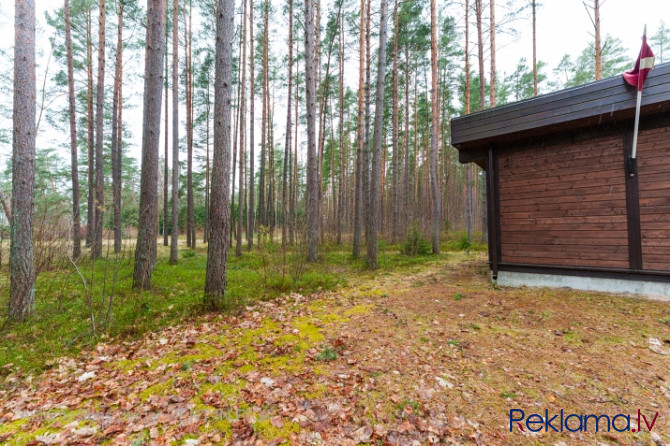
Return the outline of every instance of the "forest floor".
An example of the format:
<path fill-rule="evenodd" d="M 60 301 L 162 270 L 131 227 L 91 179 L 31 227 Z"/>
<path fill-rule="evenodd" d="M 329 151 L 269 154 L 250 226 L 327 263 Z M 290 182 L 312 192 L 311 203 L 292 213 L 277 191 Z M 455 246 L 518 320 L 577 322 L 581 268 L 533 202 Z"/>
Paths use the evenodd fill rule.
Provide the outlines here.
<path fill-rule="evenodd" d="M 48 369 L 31 378 L 11 372 L 0 382 L 0 442 L 4 444 L 241 444 L 352 445 L 364 443 L 392 445 L 455 444 L 504 445 L 645 445 L 670 441 L 670 304 L 602 293 L 577 292 L 565 289 L 513 289 L 494 287 L 488 280 L 488 269 L 483 254 L 447 253 L 435 261 L 412 269 L 350 279 L 342 289 L 305 295 L 293 293 L 253 304 L 235 315 L 208 315 L 125 342 L 100 343 L 89 351 L 52 361 Z M 510 409 L 553 416 L 563 409 L 566 414 L 632 414 L 631 427 L 636 429 L 638 408 L 650 423 L 658 412 L 651 436 L 643 420 L 642 433 L 616 432 L 594 434 L 592 424 L 587 432 L 566 433 L 510 431 Z"/>

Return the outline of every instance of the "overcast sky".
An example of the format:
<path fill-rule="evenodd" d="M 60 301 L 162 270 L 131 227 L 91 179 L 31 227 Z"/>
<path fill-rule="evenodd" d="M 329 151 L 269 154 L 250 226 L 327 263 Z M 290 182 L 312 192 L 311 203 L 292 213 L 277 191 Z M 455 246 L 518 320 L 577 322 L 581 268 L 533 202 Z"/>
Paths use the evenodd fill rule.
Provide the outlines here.
<path fill-rule="evenodd" d="M 548 64 L 545 74 L 549 75 L 566 53 L 576 58 L 592 39 L 593 27 L 582 0 L 543 0 L 537 11 L 538 41 L 538 59 Z M 648 35 L 653 35 L 658 29 L 661 19 L 666 18 L 670 25 L 670 0 L 601 0 L 601 23 L 603 40 L 607 34 L 621 39 L 624 48 L 628 50 L 631 59 L 635 59 L 640 46 L 640 40 L 644 25 L 648 24 Z M 512 26 L 518 31 L 518 38 L 514 40 L 504 34 L 497 35 L 497 65 L 500 79 L 514 71 L 520 58 L 525 56 L 529 63 L 532 59 L 532 31 L 530 18 L 515 21 Z M 124 105 L 134 105 L 136 109 L 124 111 L 124 119 L 133 135 L 131 153 L 138 157 L 141 138 L 141 98 L 135 97 Z M 36 0 L 38 23 L 38 47 L 46 50 L 49 46 L 47 39 L 54 31 L 45 24 L 44 12 L 62 7 L 62 0 Z M 11 30 L 13 25 L 13 3 L 8 0 L 0 0 L 0 29 Z M 54 146 L 56 141 L 65 142 L 67 135 L 48 133 L 40 135 L 40 144 Z M 445 14 L 463 19 L 462 6 L 455 4 L 443 10 Z M 13 42 L 12 33 L 6 32 L 0 43 L 0 48 L 9 50 Z M 45 54 L 38 61 L 38 84 L 44 78 Z M 125 94 L 134 91 L 141 94 L 141 82 L 124 87 Z M 497 0 L 497 18 L 502 21 L 505 0 Z M 11 145 L 0 146 L 0 159 L 11 155 Z M 285 17 L 273 25 L 280 30 L 285 28 Z M 357 58 L 348 65 L 348 71 L 356 71 Z M 276 124 L 286 122 L 281 117 L 282 111 L 277 110 Z M 0 99 L 11 107 L 11 97 L 5 97 Z M 277 137 L 284 132 L 283 126 L 278 124 Z M 356 87 L 357 75 L 347 82 Z M 11 126 L 11 122 L 0 120 L 0 125 Z M 282 37 L 275 45 L 281 45 L 285 41 Z M 143 67 L 139 66 L 134 69 L 142 73 Z M 8 67 L 0 67 L 1 72 Z M 111 86 L 111 79 L 106 84 Z"/>

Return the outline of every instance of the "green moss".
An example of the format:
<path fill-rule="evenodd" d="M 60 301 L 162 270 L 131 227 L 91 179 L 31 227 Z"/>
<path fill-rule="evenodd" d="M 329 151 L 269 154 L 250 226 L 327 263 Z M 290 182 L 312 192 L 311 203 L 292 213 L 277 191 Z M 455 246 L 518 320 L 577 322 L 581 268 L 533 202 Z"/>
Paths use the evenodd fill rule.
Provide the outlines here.
<path fill-rule="evenodd" d="M 320 376 L 324 376 L 329 374 L 329 372 L 326 366 L 321 365 L 317 365 L 313 367 L 312 374 Z"/>
<path fill-rule="evenodd" d="M 139 396 L 142 401 L 147 401 L 151 395 L 156 395 L 163 396 L 167 394 L 169 390 L 173 388 L 174 381 L 173 377 L 169 379 L 165 380 L 148 387 L 141 392 L 140 392 Z"/>
<path fill-rule="evenodd" d="M 256 367 L 252 364 L 248 364 L 240 367 L 236 370 L 241 374 L 245 374 L 250 372 L 256 369 Z"/>
<path fill-rule="evenodd" d="M 284 347 L 288 345 L 296 345 L 300 342 L 300 338 L 298 335 L 292 334 L 282 334 L 284 335 L 280 335 L 276 340 L 275 338 L 274 344 L 279 347 Z"/>
<path fill-rule="evenodd" d="M 309 318 L 305 317 L 302 317 L 294 319 L 294 325 L 299 332 L 299 337 L 304 340 L 308 341 L 311 345 L 306 346 L 308 349 L 312 345 L 317 344 L 325 340 L 325 336 L 321 332 L 318 327 L 311 322 Z"/>
<path fill-rule="evenodd" d="M 127 360 L 122 360 L 112 363 L 111 366 L 115 368 L 124 372 L 127 372 L 132 370 L 139 364 L 143 361 L 142 357 L 137 359 Z"/>
<path fill-rule="evenodd" d="M 328 389 L 326 385 L 321 383 L 315 383 L 312 387 L 311 391 L 299 393 L 299 395 L 306 399 L 315 399 L 324 397 L 328 395 Z"/>
<path fill-rule="evenodd" d="M 370 289 L 372 290 L 360 291 L 358 294 L 359 297 L 368 297 L 366 298 L 375 297 L 380 297 L 384 296 L 385 297 L 387 296 L 387 292 L 385 290 L 381 289 Z"/>
<path fill-rule="evenodd" d="M 291 434 L 295 434 L 299 432 L 300 428 L 298 424 L 292 421 L 285 421 L 281 429 L 272 425 L 269 419 L 264 419 L 253 424 L 254 432 L 262 439 L 266 441 L 270 441 L 283 436 L 284 440 L 281 444 L 290 444 L 289 438 Z"/>
<path fill-rule="evenodd" d="M 261 363 L 269 368 L 272 374 L 278 374 L 278 372 L 298 373 L 302 371 L 304 366 L 304 353 L 295 353 L 290 356 L 282 356 L 266 357 L 261 360 Z"/>
<path fill-rule="evenodd" d="M 17 420 L 0 424 L 0 434 L 5 434 L 15 432 L 21 429 L 21 427 L 27 423 L 28 419 L 20 419 Z"/>
<path fill-rule="evenodd" d="M 219 432 L 222 438 L 222 442 L 224 443 L 232 438 L 232 426 L 230 422 L 224 417 L 217 417 L 220 418 L 216 420 L 211 423 L 211 427 L 215 430 Z M 211 433 L 211 430 L 206 428 L 205 425 L 204 430 Z"/>
<path fill-rule="evenodd" d="M 47 434 L 52 433 L 52 429 L 48 427 L 43 427 L 31 432 L 19 432 L 7 440 L 6 446 L 23 446 L 34 441 L 37 436 L 41 436 Z"/>
<path fill-rule="evenodd" d="M 281 328 L 278 323 L 268 318 L 266 318 L 261 321 L 261 325 L 255 329 L 247 329 L 239 331 L 240 337 L 238 343 L 242 346 L 248 346 L 259 341 L 260 338 L 266 338 L 273 333 L 281 332 Z"/>
<path fill-rule="evenodd" d="M 244 380 L 238 380 L 233 383 L 220 383 L 212 384 L 208 383 L 203 385 L 200 389 L 200 395 L 212 392 L 216 392 L 221 394 L 221 396 L 227 399 L 237 399 L 239 396 L 240 390 L 245 387 L 246 383 Z"/>
<path fill-rule="evenodd" d="M 321 314 L 316 316 L 316 318 L 318 318 L 321 323 L 326 324 L 336 324 L 338 325 L 343 323 L 349 320 L 349 318 L 340 316 L 340 315 L 334 313 L 330 313 L 328 314 Z"/>
<path fill-rule="evenodd" d="M 223 355 L 223 351 L 205 343 L 197 343 L 193 349 L 193 353 L 187 354 L 171 353 L 164 356 L 158 361 L 149 368 L 154 369 L 161 364 L 189 364 L 191 365 L 200 361 Z"/>
<path fill-rule="evenodd" d="M 345 311 L 344 310 L 344 315 L 349 316 L 367 314 L 371 312 L 373 307 L 372 305 L 359 305 L 351 308 Z"/>

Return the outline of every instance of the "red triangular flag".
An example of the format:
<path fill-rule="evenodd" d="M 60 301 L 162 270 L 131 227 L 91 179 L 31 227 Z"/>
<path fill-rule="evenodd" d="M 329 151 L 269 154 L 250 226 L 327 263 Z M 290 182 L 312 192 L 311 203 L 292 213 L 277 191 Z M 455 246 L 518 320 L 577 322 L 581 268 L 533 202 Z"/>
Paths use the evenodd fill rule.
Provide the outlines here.
<path fill-rule="evenodd" d="M 650 47 L 647 45 L 646 32 L 643 36 L 643 40 L 641 49 L 633 70 L 628 71 L 623 74 L 625 81 L 632 86 L 636 87 L 638 91 L 643 91 L 643 85 L 647 77 L 649 72 L 654 67 L 654 55 Z"/>

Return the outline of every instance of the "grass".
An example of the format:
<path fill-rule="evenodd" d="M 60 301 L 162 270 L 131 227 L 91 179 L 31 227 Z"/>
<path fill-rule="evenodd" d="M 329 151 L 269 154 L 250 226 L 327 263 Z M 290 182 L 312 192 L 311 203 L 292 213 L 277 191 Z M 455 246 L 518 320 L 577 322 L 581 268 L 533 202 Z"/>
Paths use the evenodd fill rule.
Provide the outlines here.
<path fill-rule="evenodd" d="M 100 341 L 107 342 L 111 339 L 134 339 L 145 333 L 197 317 L 205 312 L 202 304 L 206 265 L 206 245 L 199 244 L 196 250 L 182 248 L 178 265 L 168 264 L 169 248 L 158 245 L 158 259 L 153 275 L 153 287 L 150 291 L 140 292 L 132 288 L 133 258 L 132 249 L 127 247 L 120 257 L 110 254 L 95 262 L 82 258 L 79 267 L 90 291 L 96 332 L 92 333 L 91 316 L 82 280 L 68 262 L 60 262 L 66 266 L 41 273 L 36 282 L 35 313 L 24 323 L 5 323 L 0 330 L 0 377 L 18 369 L 25 374 L 36 373 L 50 366 L 55 358 L 76 355 L 83 349 L 90 348 Z M 351 282 L 431 263 L 440 258 L 430 255 L 408 256 L 401 254 L 399 245 L 380 244 L 378 270 L 367 271 L 364 257 L 353 259 L 349 245 L 322 245 L 319 249 L 319 261 L 309 264 L 304 262 L 300 253 L 290 251 L 283 253 L 278 243 L 265 243 L 262 250 L 256 249 L 237 257 L 230 251 L 228 257 L 228 284 L 224 311 L 236 311 L 256 300 L 268 300 L 288 292 L 309 293 L 336 289 Z M 0 308 L 7 308 L 9 273 L 0 275 Z M 2 269 L 8 272 L 6 264 Z"/>

